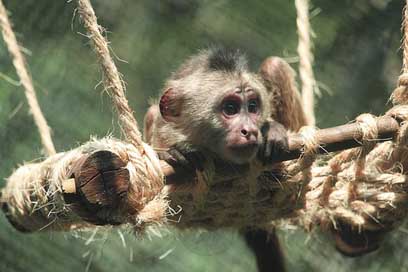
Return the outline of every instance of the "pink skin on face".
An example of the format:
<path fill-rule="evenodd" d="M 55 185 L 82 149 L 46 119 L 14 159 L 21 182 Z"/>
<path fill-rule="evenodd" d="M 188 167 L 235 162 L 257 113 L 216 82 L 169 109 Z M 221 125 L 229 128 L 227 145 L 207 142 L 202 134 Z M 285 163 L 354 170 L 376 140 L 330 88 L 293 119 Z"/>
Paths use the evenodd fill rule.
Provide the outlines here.
<path fill-rule="evenodd" d="M 260 141 L 258 123 L 260 116 L 260 102 L 258 94 L 248 87 L 245 90 L 237 89 L 226 95 L 223 100 L 221 106 L 221 119 L 227 132 L 227 135 L 225 139 L 225 150 L 224 154 L 228 159 L 237 163 L 244 163 L 250 161 L 255 156 L 259 146 Z"/>

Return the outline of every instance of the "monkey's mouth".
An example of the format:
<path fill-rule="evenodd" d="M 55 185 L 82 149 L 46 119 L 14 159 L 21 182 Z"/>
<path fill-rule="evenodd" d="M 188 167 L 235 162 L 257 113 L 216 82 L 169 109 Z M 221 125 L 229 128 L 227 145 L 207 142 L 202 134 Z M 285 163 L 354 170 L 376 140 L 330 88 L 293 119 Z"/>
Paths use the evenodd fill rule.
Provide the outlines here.
<path fill-rule="evenodd" d="M 238 161 L 242 163 L 248 162 L 253 159 L 257 152 L 259 146 L 258 143 L 247 143 L 249 144 L 232 145 L 227 147 L 228 152 L 233 159 L 233 160 Z"/>

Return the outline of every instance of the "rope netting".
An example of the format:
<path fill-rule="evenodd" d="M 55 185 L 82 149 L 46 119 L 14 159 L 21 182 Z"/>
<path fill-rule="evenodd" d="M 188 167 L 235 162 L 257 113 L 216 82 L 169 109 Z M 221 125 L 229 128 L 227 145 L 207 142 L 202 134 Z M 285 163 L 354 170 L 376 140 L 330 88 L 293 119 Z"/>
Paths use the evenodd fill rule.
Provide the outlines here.
<path fill-rule="evenodd" d="M 376 117 L 368 114 L 361 115 L 356 119 L 361 147 L 345 150 L 331 157 L 317 155 L 317 150 L 323 147 L 317 136 L 319 130 L 307 126 L 299 132 L 303 142 L 302 155 L 297 159 L 282 163 L 281 174 L 277 183 L 272 166 L 261 166 L 255 163 L 240 173 L 238 168 L 228 174 L 216 168 L 216 163 L 210 159 L 205 171 L 198 173 L 197 182 L 181 186 L 166 184 L 166 168 L 151 147 L 143 143 L 134 117 L 125 97 L 123 84 L 112 58 L 89 0 L 78 0 L 78 9 L 104 72 L 104 83 L 118 110 L 119 119 L 129 143 L 110 138 L 92 140 L 77 149 L 51 156 L 43 162 L 23 165 L 8 178 L 6 187 L 2 191 L 3 209 L 11 222 L 19 229 L 29 231 L 48 229 L 68 229 L 96 225 L 113 225 L 129 223 L 138 230 L 153 224 L 173 224 L 177 227 L 186 228 L 196 226 L 211 229 L 226 227 L 240 228 L 244 226 L 254 225 L 270 229 L 277 220 L 290 218 L 299 225 L 309 229 L 314 226 L 335 226 L 340 220 L 360 229 L 374 230 L 391 228 L 398 224 L 407 213 L 408 188 L 406 172 L 408 161 L 407 144 L 408 114 L 407 85 L 403 79 L 407 71 L 406 62 L 408 48 L 406 40 L 408 29 L 405 23 L 404 54 L 404 69 L 399 81 L 399 87 L 394 91 L 393 98 L 395 105 L 386 115 L 398 121 L 401 127 L 395 137 L 388 142 L 378 143 L 379 129 Z M 236 178 L 225 177 L 239 173 Z M 199 191 L 196 184 L 202 184 Z"/>

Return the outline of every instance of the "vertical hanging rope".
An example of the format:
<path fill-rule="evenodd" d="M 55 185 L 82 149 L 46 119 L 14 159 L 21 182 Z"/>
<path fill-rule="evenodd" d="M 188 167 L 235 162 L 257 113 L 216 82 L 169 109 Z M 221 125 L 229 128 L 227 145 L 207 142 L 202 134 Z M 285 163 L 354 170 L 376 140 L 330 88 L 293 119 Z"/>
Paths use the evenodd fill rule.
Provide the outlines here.
<path fill-rule="evenodd" d="M 403 37 L 402 42 L 403 57 L 403 61 L 402 72 L 398 80 L 398 86 L 391 95 L 391 99 L 394 104 L 408 104 L 408 9 L 407 11 L 408 4 L 408 0 L 407 0 L 405 6 L 403 10 L 403 14 L 402 27 L 401 29 Z"/>
<path fill-rule="evenodd" d="M 118 112 L 118 117 L 124 134 L 128 141 L 138 148 L 142 148 L 142 139 L 140 131 L 138 129 L 137 122 L 133 115 L 133 112 L 129 106 L 125 94 L 125 88 L 123 82 L 120 77 L 114 61 L 112 59 L 106 39 L 102 36 L 101 31 L 102 27 L 98 25 L 96 16 L 89 0 L 78 0 L 78 10 L 88 34 L 89 39 L 93 42 L 93 46 L 103 70 L 104 78 L 104 85 L 110 94 Z"/>
<path fill-rule="evenodd" d="M 39 105 L 31 77 L 28 71 L 24 57 L 20 49 L 14 33 L 7 15 L 7 12 L 1 0 L 0 1 L 0 22 L 3 38 L 10 54 L 16 71 L 25 90 L 25 95 L 36 125 L 39 131 L 39 132 L 43 146 L 48 156 L 54 155 L 56 153 L 51 136 L 50 129 Z"/>
<path fill-rule="evenodd" d="M 406 4 L 403 10 L 403 20 L 402 24 L 403 40 L 403 45 L 402 43 L 403 51 L 403 66 L 402 70 L 404 74 L 408 73 L 408 9 L 408 0 L 406 2 Z"/>
<path fill-rule="evenodd" d="M 309 19 L 309 11 L 308 0 L 295 0 L 295 4 L 297 12 L 297 29 L 299 38 L 298 45 L 298 53 L 300 60 L 299 66 L 299 70 L 302 88 L 302 99 L 307 122 L 309 126 L 315 126 L 314 103 L 314 93 L 315 81 L 312 66 L 313 61 L 313 57 L 311 49 L 312 44 L 310 39 L 311 29 Z"/>

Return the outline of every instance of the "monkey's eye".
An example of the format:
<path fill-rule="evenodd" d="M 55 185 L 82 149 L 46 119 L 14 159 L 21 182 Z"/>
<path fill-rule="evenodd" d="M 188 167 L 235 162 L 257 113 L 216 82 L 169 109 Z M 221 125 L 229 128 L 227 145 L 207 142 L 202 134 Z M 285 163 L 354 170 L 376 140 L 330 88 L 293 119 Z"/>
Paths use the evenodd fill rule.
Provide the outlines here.
<path fill-rule="evenodd" d="M 258 113 L 259 108 L 259 104 L 258 100 L 253 99 L 248 102 L 248 112 L 253 113 Z"/>
<path fill-rule="evenodd" d="M 230 116 L 234 115 L 238 113 L 240 109 L 240 104 L 236 101 L 225 101 L 222 107 L 222 109 L 223 113 Z"/>

